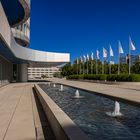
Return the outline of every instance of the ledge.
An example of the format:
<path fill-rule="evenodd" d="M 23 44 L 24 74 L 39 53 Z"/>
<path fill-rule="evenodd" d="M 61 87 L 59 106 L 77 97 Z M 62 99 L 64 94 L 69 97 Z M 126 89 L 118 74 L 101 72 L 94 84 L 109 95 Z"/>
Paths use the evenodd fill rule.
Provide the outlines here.
<path fill-rule="evenodd" d="M 25 23 L 23 22 L 27 21 L 30 16 L 30 0 L 19 0 L 19 1 L 23 8 L 25 13 L 23 19 L 19 22 L 11 26 L 14 27 L 15 27 L 19 25 Z"/>
<path fill-rule="evenodd" d="M 1 0 L 0 4 L 1 3 L 3 7 L 7 18 L 9 22 L 10 26 L 14 27 L 23 23 L 28 20 L 28 19 L 30 16 L 30 0 Z"/>
<path fill-rule="evenodd" d="M 30 41 L 29 36 L 25 35 L 25 33 L 24 32 L 14 28 L 12 28 L 12 32 L 14 37 L 18 40 L 19 40 L 20 43 L 21 41 L 20 45 L 25 46 L 29 45 Z"/>
<path fill-rule="evenodd" d="M 67 116 L 66 113 L 63 112 L 45 92 L 37 85 L 35 85 L 34 88 L 41 103 L 43 107 L 45 113 L 48 119 L 52 129 L 55 135 L 56 139 L 61 140 L 88 140 L 87 136 L 83 133 L 81 129 Z"/>

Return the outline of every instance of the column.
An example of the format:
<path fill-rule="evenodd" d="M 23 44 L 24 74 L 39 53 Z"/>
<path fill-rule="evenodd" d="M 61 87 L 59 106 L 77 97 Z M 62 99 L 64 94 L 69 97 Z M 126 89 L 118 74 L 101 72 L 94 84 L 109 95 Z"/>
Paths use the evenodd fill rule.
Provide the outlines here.
<path fill-rule="evenodd" d="M 27 82 L 28 80 L 28 64 L 20 64 L 20 68 L 19 72 L 20 76 L 20 82 Z"/>

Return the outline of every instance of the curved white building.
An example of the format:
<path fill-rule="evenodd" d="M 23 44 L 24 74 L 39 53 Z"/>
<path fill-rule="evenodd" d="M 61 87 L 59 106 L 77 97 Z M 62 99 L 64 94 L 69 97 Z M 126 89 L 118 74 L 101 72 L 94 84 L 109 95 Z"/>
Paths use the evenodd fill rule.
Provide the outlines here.
<path fill-rule="evenodd" d="M 30 0 L 1 0 L 0 5 L 0 86 L 6 85 L 7 84 L 12 81 L 20 81 L 24 82 L 28 80 L 27 77 L 27 69 L 29 65 L 34 65 L 45 66 L 49 65 L 50 66 L 56 66 L 70 61 L 70 57 L 69 53 L 61 53 L 45 52 L 37 50 L 34 50 L 29 48 L 30 40 Z"/>

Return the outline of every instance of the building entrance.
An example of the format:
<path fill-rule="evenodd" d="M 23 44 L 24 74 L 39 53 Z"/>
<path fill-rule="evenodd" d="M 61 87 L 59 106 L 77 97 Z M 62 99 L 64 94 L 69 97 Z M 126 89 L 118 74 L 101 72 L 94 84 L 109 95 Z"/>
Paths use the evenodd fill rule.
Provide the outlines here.
<path fill-rule="evenodd" d="M 17 68 L 17 64 L 13 64 L 13 82 L 17 82 L 17 76 L 18 78 L 17 74 L 18 76 Z"/>

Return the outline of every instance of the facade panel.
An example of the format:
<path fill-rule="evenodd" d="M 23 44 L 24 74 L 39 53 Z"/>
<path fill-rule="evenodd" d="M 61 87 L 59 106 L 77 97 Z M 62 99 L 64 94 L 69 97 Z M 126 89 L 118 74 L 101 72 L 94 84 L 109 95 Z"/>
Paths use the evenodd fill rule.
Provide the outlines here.
<path fill-rule="evenodd" d="M 12 63 L 8 61 L 1 56 L 0 57 L 0 87 L 1 87 L 10 83 L 12 79 Z"/>
<path fill-rule="evenodd" d="M 60 72 L 60 68 L 56 67 L 53 67 L 49 68 L 43 67 L 37 68 L 29 67 L 28 70 L 28 78 L 29 80 L 36 79 L 41 79 L 42 77 L 42 75 L 44 75 L 50 78 L 52 78 L 53 77 L 55 73 L 59 73 Z"/>

